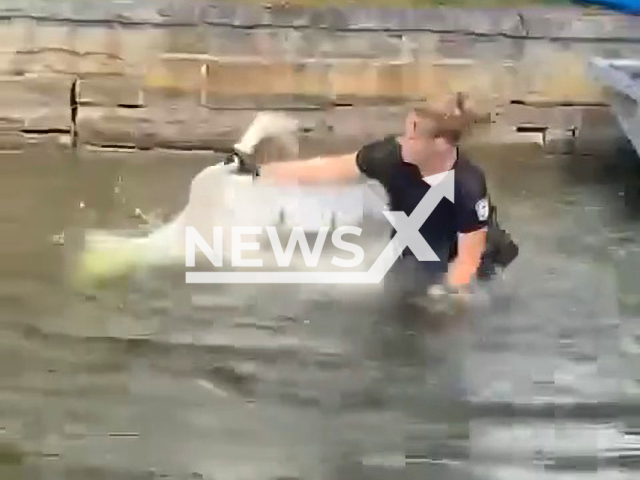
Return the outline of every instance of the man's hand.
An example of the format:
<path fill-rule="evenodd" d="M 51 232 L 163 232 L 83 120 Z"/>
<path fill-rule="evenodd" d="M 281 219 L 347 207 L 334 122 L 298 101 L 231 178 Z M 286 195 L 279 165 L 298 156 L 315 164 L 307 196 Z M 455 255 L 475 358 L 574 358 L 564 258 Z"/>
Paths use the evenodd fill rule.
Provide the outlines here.
<path fill-rule="evenodd" d="M 426 307 L 431 311 L 454 313 L 466 307 L 470 301 L 471 295 L 468 288 L 464 287 L 453 287 L 447 284 L 438 284 L 430 287 L 427 291 L 427 296 Z"/>
<path fill-rule="evenodd" d="M 251 175 L 255 178 L 255 177 L 259 176 L 259 167 L 254 163 L 252 159 L 247 158 L 247 156 L 238 151 L 234 151 L 225 158 L 224 164 L 227 165 L 233 164 L 236 168 L 236 174 Z"/>

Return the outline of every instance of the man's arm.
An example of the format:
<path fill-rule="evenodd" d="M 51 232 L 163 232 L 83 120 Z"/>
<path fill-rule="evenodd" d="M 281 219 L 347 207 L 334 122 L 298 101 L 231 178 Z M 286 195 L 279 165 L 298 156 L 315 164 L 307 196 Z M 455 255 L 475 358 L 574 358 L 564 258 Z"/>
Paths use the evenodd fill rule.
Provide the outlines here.
<path fill-rule="evenodd" d="M 262 165 L 259 176 L 267 180 L 303 183 L 342 182 L 355 181 L 364 177 L 378 181 L 383 185 L 387 185 L 394 167 L 400 162 L 399 143 L 392 137 L 385 138 L 365 145 L 356 152 L 343 155 L 323 156 L 308 160 L 301 160 L 287 161 Z"/>
<path fill-rule="evenodd" d="M 456 257 L 449 266 L 447 277 L 447 284 L 454 288 L 459 288 L 468 285 L 474 278 L 481 263 L 481 259 L 486 247 L 486 229 L 481 229 L 470 233 L 460 234 L 458 238 L 458 252 Z"/>
<path fill-rule="evenodd" d="M 481 264 L 482 256 L 486 248 L 487 230 L 489 223 L 490 205 L 485 177 L 483 172 L 477 167 L 470 166 L 459 171 L 459 181 L 454 203 L 456 208 L 458 236 L 457 255 L 450 264 L 447 274 L 447 284 L 455 289 L 467 286 L 474 278 Z"/>
<path fill-rule="evenodd" d="M 356 153 L 342 155 L 317 157 L 309 160 L 302 160 L 286 161 L 266 164 L 260 167 L 260 177 L 266 180 L 281 182 L 311 183 L 332 182 L 345 182 L 357 180 L 362 175 L 356 164 Z"/>

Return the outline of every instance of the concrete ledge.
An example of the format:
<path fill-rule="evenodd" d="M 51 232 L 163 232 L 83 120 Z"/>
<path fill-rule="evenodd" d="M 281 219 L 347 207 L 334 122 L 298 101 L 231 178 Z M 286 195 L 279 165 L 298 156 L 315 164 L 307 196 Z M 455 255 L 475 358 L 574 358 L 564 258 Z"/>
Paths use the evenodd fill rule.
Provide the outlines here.
<path fill-rule="evenodd" d="M 203 0 L 136 0 L 132 2 L 119 2 L 112 0 L 66 0 L 58 1 L 0 0 L 0 19 L 28 18 L 42 22 L 115 23 L 125 26 L 193 26 L 201 24 L 242 28 L 289 28 L 324 29 L 348 31 L 401 31 L 454 32 L 481 35 L 501 35 L 519 38 L 594 39 L 632 38 L 640 39 L 640 17 L 612 15 L 604 11 L 596 12 L 575 7 L 537 8 L 428 8 L 422 9 L 355 7 L 334 7 L 307 8 L 296 6 L 276 6 Z"/>
<path fill-rule="evenodd" d="M 144 149 L 157 148 L 220 151 L 229 151 L 256 114 L 256 110 L 213 110 L 188 104 L 173 104 L 142 109 L 131 109 L 100 107 L 82 107 L 78 116 L 79 143 L 101 147 L 117 147 Z M 288 112 L 300 121 L 300 141 L 310 145 L 325 144 L 331 149 L 330 143 L 338 139 L 340 144 L 349 144 L 349 139 L 359 142 L 400 131 L 406 110 L 401 107 L 360 107 L 356 108 L 333 108 L 324 110 Z"/>
<path fill-rule="evenodd" d="M 228 152 L 254 117 L 256 110 L 213 110 L 184 103 L 141 109 L 131 109 L 100 107 L 82 107 L 78 117 L 79 143 L 103 148 L 196 150 Z M 294 111 L 288 113 L 300 121 L 299 141 L 302 151 L 321 151 L 325 153 L 344 153 L 383 136 L 400 134 L 407 109 L 401 106 L 361 106 L 357 107 L 336 107 L 320 110 Z M 607 107 L 568 107 L 558 115 L 555 108 L 547 110 L 549 117 L 541 119 L 536 132 L 530 129 L 519 133 L 518 126 L 536 127 L 535 124 L 525 123 L 522 119 L 505 122 L 503 118 L 498 118 L 492 123 L 479 124 L 471 133 L 467 142 L 475 144 L 516 143 L 545 143 L 545 133 L 556 150 L 566 150 L 565 145 L 574 144 L 573 134 L 583 127 L 582 118 L 607 118 Z"/>

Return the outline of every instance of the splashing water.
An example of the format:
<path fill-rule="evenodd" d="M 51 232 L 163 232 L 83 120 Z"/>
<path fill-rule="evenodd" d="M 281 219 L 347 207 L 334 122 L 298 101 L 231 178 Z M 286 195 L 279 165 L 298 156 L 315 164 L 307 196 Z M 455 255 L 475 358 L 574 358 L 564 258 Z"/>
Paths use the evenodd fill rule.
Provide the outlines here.
<path fill-rule="evenodd" d="M 210 245 L 214 227 L 222 227 L 223 263 L 227 263 L 231 260 L 232 227 L 277 227 L 279 232 L 291 231 L 294 227 L 301 227 L 306 233 L 317 232 L 323 227 L 355 226 L 362 227 L 365 211 L 378 216 L 384 205 L 384 194 L 376 191 L 376 186 L 361 183 L 341 186 L 300 187 L 276 185 L 265 182 L 255 182 L 248 176 L 235 174 L 235 166 L 218 164 L 205 169 L 196 176 L 192 182 L 188 204 L 172 221 L 142 238 L 111 234 L 103 231 L 87 232 L 84 248 L 75 277 L 76 286 L 95 285 L 113 279 L 129 275 L 140 268 L 168 264 L 181 264 L 186 258 L 186 228 L 194 228 Z M 257 242 L 259 234 L 242 234 L 242 242 Z M 259 253 L 248 250 L 243 252 L 243 259 Z M 380 240 L 385 240 L 389 237 L 377 235 Z"/>

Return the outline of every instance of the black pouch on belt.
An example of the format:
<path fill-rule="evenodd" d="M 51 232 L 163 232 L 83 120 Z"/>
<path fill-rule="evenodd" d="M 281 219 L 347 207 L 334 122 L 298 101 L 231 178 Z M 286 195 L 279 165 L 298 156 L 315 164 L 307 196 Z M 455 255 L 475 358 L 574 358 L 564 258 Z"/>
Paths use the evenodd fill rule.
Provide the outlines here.
<path fill-rule="evenodd" d="M 497 273 L 498 269 L 505 269 L 516 259 L 519 253 L 519 248 L 508 232 L 504 229 L 500 227 L 497 217 L 497 209 L 493 204 L 490 208 L 490 217 L 487 232 L 487 238 L 486 247 L 477 276 L 479 280 L 487 280 Z"/>

